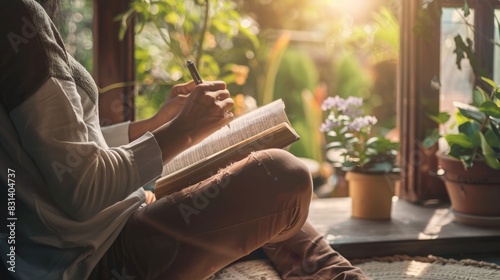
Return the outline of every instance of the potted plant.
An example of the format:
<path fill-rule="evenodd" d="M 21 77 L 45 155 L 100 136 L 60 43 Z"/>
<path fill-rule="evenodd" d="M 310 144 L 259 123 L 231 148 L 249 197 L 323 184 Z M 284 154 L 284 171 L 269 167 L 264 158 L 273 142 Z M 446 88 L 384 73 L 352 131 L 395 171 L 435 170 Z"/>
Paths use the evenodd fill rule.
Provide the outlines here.
<path fill-rule="evenodd" d="M 322 110 L 328 113 L 319 130 L 326 133 L 330 140 L 325 149 L 332 149 L 336 151 L 341 168 L 346 171 L 346 179 L 349 183 L 349 194 L 352 200 L 352 216 L 357 218 L 374 219 L 390 219 L 394 186 L 394 182 L 398 174 L 396 167 L 396 158 L 399 144 L 386 138 L 372 134 L 371 128 L 377 123 L 377 119 L 373 116 L 363 114 L 362 106 L 363 100 L 357 97 L 349 97 L 345 99 L 338 96 L 326 98 L 322 104 Z"/>
<path fill-rule="evenodd" d="M 500 225 L 500 205 L 498 201 L 500 194 L 500 180 L 497 175 L 500 168 L 500 135 L 499 131 L 500 111 L 499 105 L 500 89 L 495 82 L 485 77 L 490 74 L 485 69 L 476 53 L 476 46 L 479 40 L 490 43 L 494 46 L 500 46 L 497 40 L 486 34 L 477 33 L 480 28 L 476 29 L 468 18 L 471 13 L 468 1 L 464 1 L 461 10 L 461 17 L 465 26 L 470 30 L 473 36 L 463 38 L 461 34 L 457 34 L 454 39 L 456 58 L 454 62 L 459 70 L 464 59 L 470 64 L 474 77 L 475 87 L 472 93 L 472 101 L 470 105 L 458 102 L 453 103 L 457 110 L 453 117 L 448 113 L 442 112 L 432 118 L 445 129 L 442 134 L 436 128 L 431 135 L 424 140 L 424 146 L 429 147 L 433 145 L 440 139 L 444 139 L 447 146 L 444 152 L 438 152 L 437 157 L 440 168 L 437 173 L 444 180 L 446 189 L 451 202 L 451 206 L 456 221 L 476 225 Z M 435 1 L 422 10 L 427 12 L 435 11 L 441 7 L 439 2 Z M 500 24 L 494 12 L 493 15 L 496 25 Z M 426 17 L 423 17 L 421 23 L 425 23 Z M 492 5 L 488 1 L 484 1 L 486 5 Z M 447 125 L 451 119 L 452 126 Z"/>
<path fill-rule="evenodd" d="M 466 104 L 457 102 L 453 103 L 457 109 L 451 127 L 445 127 L 444 133 L 440 134 L 437 130 L 425 140 L 425 145 L 431 145 L 441 138 L 445 139 L 448 146 L 446 153 L 438 153 L 438 162 L 440 167 L 439 174 L 443 179 L 451 202 L 451 206 L 457 221 L 470 224 L 499 224 L 500 216 L 500 204 L 497 200 L 500 196 L 500 176 L 498 176 L 500 167 L 500 133 L 499 129 L 500 121 L 500 89 L 494 81 L 483 77 L 482 79 L 489 88 L 489 92 L 478 86 L 473 93 L 473 104 Z M 444 111 L 437 116 L 430 117 L 441 125 L 445 125 L 452 116 Z"/>

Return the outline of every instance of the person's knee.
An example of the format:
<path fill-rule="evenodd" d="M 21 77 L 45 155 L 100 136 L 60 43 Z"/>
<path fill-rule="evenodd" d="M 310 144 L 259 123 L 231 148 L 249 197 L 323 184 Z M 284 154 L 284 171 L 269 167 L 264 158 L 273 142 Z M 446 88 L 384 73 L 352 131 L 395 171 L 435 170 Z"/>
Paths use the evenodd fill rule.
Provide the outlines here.
<path fill-rule="evenodd" d="M 269 149 L 254 153 L 254 158 L 265 168 L 269 175 L 273 177 L 275 182 L 275 187 L 282 188 L 282 191 L 288 193 L 293 193 L 294 196 L 301 196 L 306 200 L 310 200 L 312 195 L 312 179 L 309 171 L 306 165 L 292 154 L 282 149 Z"/>
<path fill-rule="evenodd" d="M 277 149 L 270 149 L 257 152 L 253 154 L 253 159 L 259 163 L 259 168 L 264 168 L 267 173 L 268 177 L 272 178 L 270 185 L 264 186 L 266 194 L 273 198 L 270 201 L 276 206 L 281 209 L 287 209 L 282 213 L 287 216 L 285 226 L 270 242 L 279 242 L 289 238 L 298 232 L 306 220 L 308 215 L 312 194 L 312 179 L 309 171 L 306 165 L 293 155 L 283 150 Z"/>

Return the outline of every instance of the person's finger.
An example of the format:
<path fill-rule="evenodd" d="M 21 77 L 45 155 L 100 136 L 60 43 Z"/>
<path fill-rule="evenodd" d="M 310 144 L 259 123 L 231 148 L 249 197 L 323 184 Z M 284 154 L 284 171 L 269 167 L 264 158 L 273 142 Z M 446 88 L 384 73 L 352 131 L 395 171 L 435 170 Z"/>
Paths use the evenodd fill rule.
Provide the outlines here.
<path fill-rule="evenodd" d="M 190 82 L 178 84 L 173 86 L 169 97 L 172 98 L 173 98 L 180 95 L 188 95 L 196 86 L 197 85 L 193 82 L 195 81 L 190 81 Z"/>
<path fill-rule="evenodd" d="M 226 99 L 220 100 L 218 102 L 219 106 L 221 107 L 224 112 L 227 112 L 231 110 L 234 106 L 234 100 L 231 98 L 224 98 Z"/>
<path fill-rule="evenodd" d="M 222 91 L 217 91 L 216 94 L 216 99 L 220 101 L 223 100 L 224 100 L 230 97 L 230 94 L 228 90 L 220 90 Z"/>
<path fill-rule="evenodd" d="M 230 99 L 230 94 L 228 90 L 219 90 L 217 91 L 209 91 L 205 92 L 205 96 L 206 95 L 208 100 L 212 100 L 212 102 L 222 101 L 228 99 Z"/>
<path fill-rule="evenodd" d="M 203 92 L 212 91 L 226 90 L 226 83 L 222 81 L 214 81 L 210 82 L 205 82 L 196 86 L 194 90 L 198 90 Z"/>
<path fill-rule="evenodd" d="M 215 109 L 213 106 L 216 105 L 222 109 L 226 107 L 226 103 L 234 104 L 233 100 L 230 98 L 230 94 L 227 89 L 211 91 L 202 90 L 210 86 L 199 87 L 195 88 L 192 95 L 189 97 L 193 103 L 203 107 Z M 220 101 L 224 101 L 229 100 L 226 102 L 220 103 Z M 232 107 L 232 105 L 227 107 Z"/>

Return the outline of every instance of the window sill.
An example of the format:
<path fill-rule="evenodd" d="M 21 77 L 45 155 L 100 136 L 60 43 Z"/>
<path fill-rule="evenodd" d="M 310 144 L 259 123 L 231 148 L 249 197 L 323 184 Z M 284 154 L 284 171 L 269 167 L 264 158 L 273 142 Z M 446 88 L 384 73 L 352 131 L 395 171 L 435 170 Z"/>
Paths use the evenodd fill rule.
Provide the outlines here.
<path fill-rule="evenodd" d="M 324 236 L 330 242 L 331 246 L 347 258 L 366 258 L 376 256 L 386 256 L 399 254 L 415 256 L 467 255 L 500 253 L 500 228 L 474 227 L 455 222 L 449 204 L 423 206 L 411 203 L 407 201 L 395 198 L 393 204 L 391 220 L 380 221 L 356 219 L 351 217 L 351 199 L 347 198 L 329 198 L 313 200 L 310 210 L 309 220 Z"/>

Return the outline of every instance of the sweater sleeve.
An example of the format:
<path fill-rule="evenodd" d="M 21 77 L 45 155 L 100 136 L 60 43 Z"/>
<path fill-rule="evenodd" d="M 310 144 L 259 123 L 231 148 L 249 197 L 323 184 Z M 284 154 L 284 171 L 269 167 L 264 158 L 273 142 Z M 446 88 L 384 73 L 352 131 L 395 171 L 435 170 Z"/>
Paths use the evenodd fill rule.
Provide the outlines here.
<path fill-rule="evenodd" d="M 44 176 L 51 195 L 59 206 L 75 219 L 85 220 L 109 206 L 125 198 L 135 190 L 157 178 L 161 173 L 162 168 L 161 151 L 155 139 L 151 133 L 147 133 L 142 137 L 124 146 L 109 148 L 99 145 L 88 136 L 89 124 L 83 121 L 83 112 L 79 96 L 76 91 L 74 82 L 49 78 L 34 94 L 10 112 L 10 117 L 17 130 L 23 146 L 33 159 Z"/>
<path fill-rule="evenodd" d="M 108 146 L 113 147 L 117 147 L 123 145 L 125 145 L 129 143 L 129 129 L 130 123 L 128 120 L 127 122 L 123 122 L 107 126 L 105 126 L 101 127 L 101 131 Z"/>

